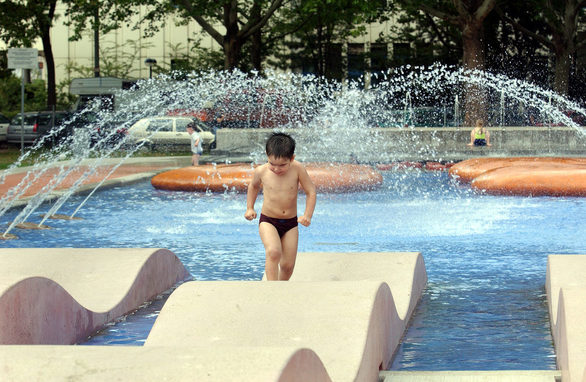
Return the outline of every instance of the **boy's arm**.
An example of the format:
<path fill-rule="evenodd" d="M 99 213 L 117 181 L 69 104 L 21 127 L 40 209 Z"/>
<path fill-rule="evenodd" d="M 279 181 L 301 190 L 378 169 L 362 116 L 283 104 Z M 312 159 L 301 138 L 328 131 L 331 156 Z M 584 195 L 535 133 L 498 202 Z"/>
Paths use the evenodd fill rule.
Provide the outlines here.
<path fill-rule="evenodd" d="M 311 219 L 315 208 L 316 202 L 316 190 L 314 185 L 305 168 L 301 165 L 299 165 L 299 182 L 304 191 L 306 195 L 306 205 L 304 214 L 297 219 L 299 223 L 305 226 L 309 226 L 311 223 Z"/>
<path fill-rule="evenodd" d="M 260 170 L 258 167 L 254 172 L 252 180 L 248 186 L 247 195 L 247 208 L 244 216 L 247 220 L 251 220 L 255 219 L 257 215 L 254 209 L 254 205 L 259 192 L 261 183 L 260 176 Z"/>

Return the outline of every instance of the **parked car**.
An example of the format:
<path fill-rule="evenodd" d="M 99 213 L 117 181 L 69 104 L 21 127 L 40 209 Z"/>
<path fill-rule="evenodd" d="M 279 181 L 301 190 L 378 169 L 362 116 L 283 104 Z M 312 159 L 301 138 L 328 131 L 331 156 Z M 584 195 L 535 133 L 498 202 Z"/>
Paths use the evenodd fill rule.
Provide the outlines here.
<path fill-rule="evenodd" d="M 187 123 L 195 122 L 196 130 L 202 139 L 202 146 L 209 148 L 215 148 L 215 136 L 210 130 L 209 126 L 197 119 L 187 117 L 175 116 L 166 116 L 164 117 L 154 117 L 141 119 L 128 129 L 127 134 L 128 134 L 127 141 L 131 144 L 138 144 L 145 141 L 145 145 L 151 148 L 157 146 L 182 147 L 180 146 L 190 147 L 190 137 L 186 130 Z"/>
<path fill-rule="evenodd" d="M 82 113 L 77 112 L 72 115 L 71 123 L 64 129 L 63 136 L 80 136 L 73 139 L 75 140 L 82 139 L 86 139 L 91 146 L 98 146 L 102 148 L 109 148 L 118 144 L 121 140 L 126 138 L 127 132 L 127 128 L 123 127 L 123 123 L 114 122 L 110 121 L 98 112 L 87 111 Z"/>
<path fill-rule="evenodd" d="M 2 142 L 6 141 L 7 131 L 10 121 L 8 118 L 1 114 L 0 115 L 0 142 Z"/>
<path fill-rule="evenodd" d="M 24 119 L 24 134 L 22 135 L 25 144 L 32 144 L 44 136 L 49 134 L 52 130 L 58 128 L 70 117 L 70 113 L 65 111 L 41 111 L 39 112 L 30 112 L 24 113 L 24 117 L 20 114 L 16 115 L 11 121 L 7 130 L 7 142 L 17 144 L 21 143 L 21 139 L 22 124 Z M 47 143 L 52 143 L 58 139 L 55 135 L 54 139 L 49 140 Z"/>

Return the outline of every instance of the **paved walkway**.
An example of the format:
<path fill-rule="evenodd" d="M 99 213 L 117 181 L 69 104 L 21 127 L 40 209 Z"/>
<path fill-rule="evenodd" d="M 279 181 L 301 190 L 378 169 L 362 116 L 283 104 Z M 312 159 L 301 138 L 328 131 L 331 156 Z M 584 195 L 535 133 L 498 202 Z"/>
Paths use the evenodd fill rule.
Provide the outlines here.
<path fill-rule="evenodd" d="M 107 176 L 109 178 L 103 183 L 104 187 L 141 180 L 170 169 L 189 165 L 191 157 L 141 157 L 128 159 L 115 170 L 112 174 L 108 175 L 119 162 L 121 158 L 108 159 L 96 167 L 96 171 L 83 180 L 79 191 L 84 191 L 93 188 Z M 24 201 L 35 195 L 51 182 L 55 182 L 58 174 L 67 174 L 63 180 L 54 186 L 54 191 L 58 193 L 68 189 L 85 173 L 90 169 L 91 161 L 87 163 L 79 164 L 61 162 L 48 168 L 32 171 L 32 167 L 26 167 L 13 170 L 4 170 L 1 174 L 4 178 L 0 185 L 0 198 L 4 197 L 8 192 L 23 181 L 28 175 L 27 186 L 20 189 L 18 199 Z M 66 173 L 68 169 L 72 169 L 70 173 Z"/>

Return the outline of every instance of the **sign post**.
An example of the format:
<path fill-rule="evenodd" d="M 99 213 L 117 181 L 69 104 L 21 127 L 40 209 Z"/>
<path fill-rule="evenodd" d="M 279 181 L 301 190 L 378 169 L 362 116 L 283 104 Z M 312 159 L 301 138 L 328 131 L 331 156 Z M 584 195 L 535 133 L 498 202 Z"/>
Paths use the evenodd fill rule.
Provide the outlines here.
<path fill-rule="evenodd" d="M 21 69 L 21 155 L 24 155 L 24 69 L 34 69 L 38 67 L 38 50 L 33 48 L 11 48 L 7 50 L 8 68 L 11 69 Z"/>

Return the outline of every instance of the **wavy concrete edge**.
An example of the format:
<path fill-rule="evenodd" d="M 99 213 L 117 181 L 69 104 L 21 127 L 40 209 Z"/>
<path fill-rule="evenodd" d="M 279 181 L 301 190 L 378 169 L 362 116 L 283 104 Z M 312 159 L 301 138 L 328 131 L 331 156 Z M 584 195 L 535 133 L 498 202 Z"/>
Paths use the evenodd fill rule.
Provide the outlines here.
<path fill-rule="evenodd" d="M 424 259 L 422 255 L 418 253 L 414 266 L 412 274 L 413 276 L 411 280 L 411 294 L 409 304 L 407 309 L 402 316 L 400 315 L 401 318 L 408 322 L 411 318 L 416 307 L 417 306 L 426 287 L 427 281 L 428 279 Z"/>
<path fill-rule="evenodd" d="M 82 382 L 99 381 L 166 381 L 241 382 L 250 373 L 258 377 L 257 381 L 298 382 L 332 382 L 318 356 L 310 349 L 282 347 L 224 347 L 219 351 L 210 351 L 202 352 L 200 348 L 186 347 L 91 346 L 43 345 L 31 346 L 21 345 L 0 346 L 0 368 L 3 381 L 18 382 L 45 381 L 78 381 Z M 267 353 L 273 354 L 277 367 L 270 369 L 265 366 L 263 356 Z"/>
<path fill-rule="evenodd" d="M 565 382 L 580 381 L 584 381 L 584 370 L 586 367 L 586 325 L 583 320 L 586 314 L 586 301 L 584 301 L 584 289 L 566 289 L 562 288 L 559 293 L 557 323 L 554 333 L 554 341 L 556 352 L 558 368 L 562 371 L 562 380 Z"/>
<path fill-rule="evenodd" d="M 294 352 L 284 366 L 277 380 L 279 382 L 305 382 L 309 381 L 320 382 L 332 382 L 320 358 L 313 350 L 304 348 Z"/>
<path fill-rule="evenodd" d="M 362 281 L 366 280 L 386 282 L 392 291 L 398 314 L 402 320 L 409 320 L 422 295 L 427 283 L 427 276 L 424 259 L 420 252 L 300 252 L 297 256 L 295 270 L 291 278 L 291 282 L 306 281 Z M 263 280 L 267 279 L 263 273 Z"/>
<path fill-rule="evenodd" d="M 359 368 L 353 381 L 378 381 L 380 371 L 388 369 L 399 344 L 407 327 L 407 320 L 400 318 L 395 305 L 392 293 L 387 283 L 382 283 L 377 291 L 370 316 L 363 353 Z"/>
<path fill-rule="evenodd" d="M 379 371 L 388 367 L 406 328 L 406 322 L 398 316 L 390 288 L 385 282 L 370 281 L 272 282 L 244 281 L 219 282 L 209 281 L 192 281 L 183 284 L 174 291 L 161 311 L 145 343 L 145 347 L 168 346 L 190 347 L 203 353 L 222 352 L 224 348 L 239 347 L 295 347 L 311 349 L 321 360 L 332 381 L 378 381 Z M 242 375 L 242 380 L 257 381 L 260 373 L 266 374 L 266 370 L 247 371 L 246 375 L 234 365 L 225 372 L 229 374 L 236 373 Z M 268 370 L 281 366 L 274 359 L 274 355 L 268 353 L 262 357 Z M 225 377 L 219 374 L 219 380 Z"/>
<path fill-rule="evenodd" d="M 550 319 L 553 328 L 556 324 L 558 313 L 558 305 L 559 291 L 564 287 L 583 287 L 586 291 L 586 278 L 583 277 L 586 272 L 586 255 L 578 254 L 552 254 L 548 256 L 547 263 L 545 288 L 548 299 L 548 303 Z"/>
<path fill-rule="evenodd" d="M 91 303 L 87 301 L 78 302 L 67 289 L 54 280 L 44 277 L 24 277 L 6 288 L 0 296 L 0 344 L 72 344 L 84 339 L 114 319 L 134 310 L 144 303 L 189 277 L 189 273 L 173 253 L 165 249 L 153 249 L 151 254 L 143 261 L 130 279 L 129 284 L 122 298 L 100 313 L 87 308 Z M 70 289 L 84 288 L 83 281 L 73 285 L 68 285 Z M 43 253 L 42 249 L 34 251 L 40 256 L 51 256 Z M 104 252 L 110 249 L 96 249 L 94 255 L 99 255 L 100 251 Z M 108 283 L 108 275 L 104 271 L 103 282 Z M 23 250 L 14 250 L 15 257 Z M 61 263 L 55 263 L 54 267 L 60 267 Z M 68 255 L 70 249 L 63 250 Z M 60 249 L 46 249 L 52 251 Z"/>
<path fill-rule="evenodd" d="M 586 302 L 583 297 L 586 292 L 586 280 L 584 276 L 586 269 L 586 255 L 549 255 L 547 264 L 546 281 L 546 288 L 552 335 L 557 358 L 557 364 L 562 373 L 562 378 L 564 382 L 581 380 L 586 381 L 585 367 L 586 363 L 586 324 L 584 320 L 586 313 Z"/>

